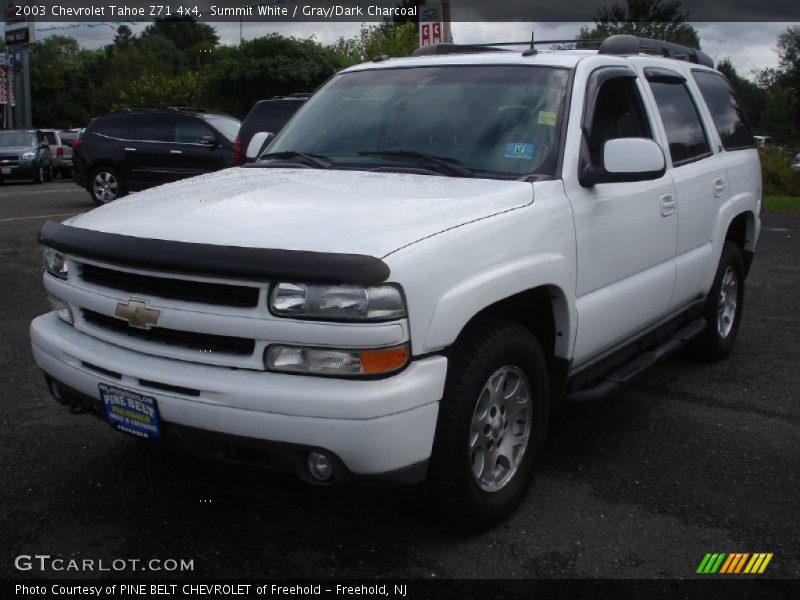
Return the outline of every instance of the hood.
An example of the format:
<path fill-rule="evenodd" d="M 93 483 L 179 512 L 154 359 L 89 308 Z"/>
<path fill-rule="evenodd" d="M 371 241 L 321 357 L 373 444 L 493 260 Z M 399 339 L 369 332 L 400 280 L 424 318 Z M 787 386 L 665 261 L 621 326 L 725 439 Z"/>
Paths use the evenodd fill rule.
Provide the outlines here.
<path fill-rule="evenodd" d="M 38 148 L 34 146 L 12 146 L 10 147 L 0 147 L 0 155 L 5 156 L 17 156 L 25 152 L 35 152 Z"/>
<path fill-rule="evenodd" d="M 136 237 L 231 246 L 361 254 L 382 257 L 406 245 L 454 227 L 529 204 L 533 198 L 533 184 L 521 182 L 390 173 L 316 169 L 232 168 L 223 171 L 192 178 L 133 194 L 70 220 L 70 226 Z"/>

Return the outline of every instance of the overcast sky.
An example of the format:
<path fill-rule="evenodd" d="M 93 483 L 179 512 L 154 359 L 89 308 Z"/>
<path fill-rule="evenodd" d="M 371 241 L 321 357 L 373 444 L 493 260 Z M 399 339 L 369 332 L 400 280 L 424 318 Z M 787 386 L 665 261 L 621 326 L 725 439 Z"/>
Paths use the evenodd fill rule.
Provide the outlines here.
<path fill-rule="evenodd" d="M 728 56 L 742 76 L 752 77 L 753 72 L 766 67 L 776 67 L 779 59 L 775 50 L 777 35 L 792 23 L 758 22 L 730 22 L 724 23 L 702 22 L 693 24 L 699 33 L 702 49 L 716 61 Z M 458 43 L 468 43 L 527 40 L 534 29 L 536 39 L 572 39 L 584 23 L 460 23 L 452 23 L 453 39 Z M 251 23 L 243 24 L 243 38 L 249 39 L 273 32 L 304 38 L 312 37 L 324 44 L 334 43 L 341 36 L 349 37 L 359 33 L 360 23 Z M 38 23 L 37 28 L 37 38 L 58 33 L 76 37 L 86 48 L 97 48 L 112 41 L 116 25 L 109 23 L 72 24 L 68 23 Z M 237 44 L 239 39 L 239 23 L 211 23 L 217 30 L 223 44 Z M 133 25 L 134 32 L 140 31 L 146 24 Z"/>

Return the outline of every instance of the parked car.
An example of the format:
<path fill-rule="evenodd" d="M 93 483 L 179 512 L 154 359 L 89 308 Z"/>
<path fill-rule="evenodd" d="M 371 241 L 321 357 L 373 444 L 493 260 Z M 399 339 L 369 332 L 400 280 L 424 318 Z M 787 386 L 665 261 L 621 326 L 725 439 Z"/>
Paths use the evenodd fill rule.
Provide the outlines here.
<path fill-rule="evenodd" d="M 62 130 L 58 132 L 61 140 L 63 149 L 61 174 L 65 178 L 71 178 L 72 174 L 73 160 L 73 151 L 72 149 L 73 143 L 80 135 L 81 129 L 75 130 Z"/>
<path fill-rule="evenodd" d="M 800 153 L 798 153 L 793 157 L 792 168 L 794 170 L 800 170 Z"/>
<path fill-rule="evenodd" d="M 85 187 L 96 204 L 103 205 L 135 190 L 140 190 L 185 178 L 222 169 L 233 165 L 233 145 L 241 123 L 229 115 L 207 112 L 202 109 L 177 107 L 168 110 L 126 109 L 93 119 L 79 138 L 73 142 L 73 178 L 78 185 Z"/>
<path fill-rule="evenodd" d="M 51 154 L 47 139 L 42 131 L 35 129 L 22 129 L 18 130 L 0 130 L 0 182 L 12 179 L 31 179 L 36 183 L 51 181 L 53 176 Z"/>
<path fill-rule="evenodd" d="M 40 131 L 47 141 L 50 149 L 53 175 L 61 175 L 65 177 L 71 176 L 71 149 L 70 152 L 70 161 L 68 165 L 65 159 L 65 148 L 62 142 L 59 131 L 52 129 L 41 129 Z"/>
<path fill-rule="evenodd" d="M 248 147 L 253 136 L 257 132 L 269 132 L 273 137 L 279 133 L 290 119 L 303 105 L 311 94 L 299 93 L 287 96 L 276 96 L 270 99 L 258 101 L 243 120 L 239 135 L 236 139 L 235 156 L 237 165 L 253 162 L 255 156 L 247 156 Z"/>
<path fill-rule="evenodd" d="M 594 53 L 585 51 L 485 52 L 449 44 L 423 48 L 424 57 L 385 59 L 348 68 L 326 82 L 253 165 L 205 175 L 138 194 L 135 202 L 117 203 L 41 228 L 46 268 L 43 279 L 54 310 L 31 323 L 33 353 L 57 401 L 95 413 L 121 431 L 229 460 L 285 469 L 316 485 L 367 480 L 398 484 L 424 483 L 442 518 L 465 530 L 483 529 L 505 518 L 523 500 L 547 434 L 550 417 L 562 401 L 583 402 L 605 396 L 652 364 L 690 343 L 703 361 L 721 360 L 731 352 L 741 324 L 745 284 L 760 232 L 761 174 L 755 142 L 731 85 L 706 55 L 689 47 L 613 35 Z M 639 52 L 654 45 L 662 57 Z"/>

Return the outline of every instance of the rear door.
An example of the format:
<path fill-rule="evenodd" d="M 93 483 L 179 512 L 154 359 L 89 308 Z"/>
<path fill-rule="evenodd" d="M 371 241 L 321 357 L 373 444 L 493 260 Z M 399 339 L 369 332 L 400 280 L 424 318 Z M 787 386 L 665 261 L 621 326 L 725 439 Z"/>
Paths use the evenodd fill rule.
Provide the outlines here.
<path fill-rule="evenodd" d="M 131 148 L 126 148 L 126 155 L 131 178 L 136 180 L 147 186 L 160 184 L 178 179 L 180 175 L 179 165 L 173 156 L 175 148 L 176 116 L 165 114 L 143 114 L 137 115 L 134 136 L 134 143 Z"/>
<path fill-rule="evenodd" d="M 643 72 L 648 82 L 648 95 L 659 116 L 658 123 L 662 136 L 667 140 L 668 172 L 674 181 L 677 216 L 676 273 L 675 289 L 670 302 L 670 308 L 676 310 L 695 301 L 702 300 L 707 291 L 709 269 L 714 261 L 712 245 L 717 213 L 728 198 L 727 174 L 700 114 L 699 103 L 685 76 L 676 70 L 659 67 L 644 67 Z"/>

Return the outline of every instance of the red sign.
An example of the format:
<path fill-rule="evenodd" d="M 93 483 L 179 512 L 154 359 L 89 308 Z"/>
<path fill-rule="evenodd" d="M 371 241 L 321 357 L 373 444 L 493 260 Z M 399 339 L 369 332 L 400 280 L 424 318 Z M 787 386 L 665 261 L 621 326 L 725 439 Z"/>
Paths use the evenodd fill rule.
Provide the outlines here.
<path fill-rule="evenodd" d="M 425 22 L 420 24 L 420 46 L 424 46 L 432 44 L 437 44 L 442 42 L 442 31 L 443 27 L 441 22 Z"/>

